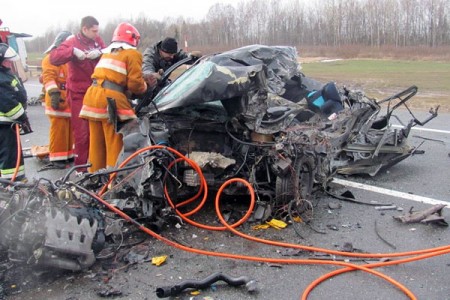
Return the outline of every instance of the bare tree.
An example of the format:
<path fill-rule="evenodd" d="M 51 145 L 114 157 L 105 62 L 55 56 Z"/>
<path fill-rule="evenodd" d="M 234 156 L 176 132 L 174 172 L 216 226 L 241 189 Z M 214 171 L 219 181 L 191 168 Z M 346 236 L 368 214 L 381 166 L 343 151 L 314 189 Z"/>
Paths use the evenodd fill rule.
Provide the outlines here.
<path fill-rule="evenodd" d="M 305 0 L 241 0 L 236 6 L 220 3 L 212 5 L 203 20 L 196 21 L 179 17 L 173 17 L 160 21 L 149 19 L 143 11 L 137 18 L 129 20 L 115 19 L 106 24 L 101 24 L 101 34 L 105 41 L 109 41 L 115 27 L 121 21 L 132 22 L 141 33 L 141 48 L 146 47 L 166 36 L 172 36 L 180 40 L 188 39 L 191 47 L 217 51 L 250 44 L 332 46 L 337 47 L 349 45 L 367 45 L 373 47 L 379 47 L 389 45 L 397 47 L 414 46 L 423 46 L 434 47 L 450 45 L 450 0 L 319 0 L 312 2 Z M 68 30 L 76 33 L 79 29 L 79 20 L 68 22 L 66 26 L 51 26 L 44 35 L 27 42 L 30 51 L 44 51 L 59 31 Z"/>

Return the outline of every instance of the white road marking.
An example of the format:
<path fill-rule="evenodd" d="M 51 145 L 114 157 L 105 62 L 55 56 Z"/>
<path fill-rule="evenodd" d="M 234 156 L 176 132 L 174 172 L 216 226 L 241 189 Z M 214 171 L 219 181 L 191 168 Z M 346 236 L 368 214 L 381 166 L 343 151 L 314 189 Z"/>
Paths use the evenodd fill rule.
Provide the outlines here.
<path fill-rule="evenodd" d="M 412 127 L 412 130 L 423 131 L 433 132 L 437 133 L 441 133 L 450 134 L 450 131 L 434 129 L 425 128 L 421 127 Z M 403 128 L 403 126 L 399 125 L 392 125 L 392 127 L 401 128 Z"/>
<path fill-rule="evenodd" d="M 433 205 L 439 204 L 443 204 L 448 206 L 450 203 L 446 201 L 438 200 L 431 198 L 420 196 L 402 192 L 392 190 L 373 186 L 355 182 L 341 179 L 337 178 L 333 178 L 333 182 L 346 186 L 365 190 L 395 197 L 428 204 Z"/>
<path fill-rule="evenodd" d="M 42 84 L 25 84 L 25 88 L 26 86 L 35 87 L 42 87 Z"/>

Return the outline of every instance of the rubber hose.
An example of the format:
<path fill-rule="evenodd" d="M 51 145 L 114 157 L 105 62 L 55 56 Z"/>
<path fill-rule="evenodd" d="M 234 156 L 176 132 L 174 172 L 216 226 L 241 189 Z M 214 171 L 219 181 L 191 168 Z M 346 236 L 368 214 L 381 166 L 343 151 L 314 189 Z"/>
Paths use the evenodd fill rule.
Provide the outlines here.
<path fill-rule="evenodd" d="M 163 298 L 167 297 L 176 296 L 180 294 L 184 290 L 189 288 L 198 289 L 203 289 L 220 280 L 224 281 L 232 286 L 239 286 L 245 284 L 250 292 L 254 291 L 254 280 L 250 280 L 247 276 L 243 276 L 236 278 L 234 278 L 220 272 L 218 272 L 209 276 L 202 280 L 197 281 L 193 280 L 187 280 L 173 286 L 162 287 L 156 288 L 156 293 L 159 298 Z"/>

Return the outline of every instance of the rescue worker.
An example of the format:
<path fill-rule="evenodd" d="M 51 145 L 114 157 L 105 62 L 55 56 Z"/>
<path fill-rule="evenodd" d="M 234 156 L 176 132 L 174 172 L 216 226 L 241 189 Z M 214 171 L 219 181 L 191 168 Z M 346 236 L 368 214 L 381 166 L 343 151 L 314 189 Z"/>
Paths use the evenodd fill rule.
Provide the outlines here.
<path fill-rule="evenodd" d="M 91 76 L 101 56 L 101 50 L 106 46 L 99 35 L 98 21 L 93 16 L 86 16 L 81 21 L 80 32 L 64 41 L 59 47 L 50 52 L 50 63 L 57 66 L 68 63 L 68 75 L 66 83 L 67 99 L 71 109 L 71 123 L 75 146 L 74 151 L 75 159 L 74 161 L 75 165 L 82 165 L 87 163 L 89 147 L 89 127 L 87 121 L 78 117 L 81 110 L 84 96 L 88 88 L 92 84 Z M 79 176 L 87 170 L 80 167 L 76 174 Z"/>
<path fill-rule="evenodd" d="M 48 53 L 55 49 L 70 36 L 73 34 L 68 31 L 62 31 L 56 37 L 53 43 L 43 54 L 47 54 L 42 61 L 42 76 L 45 92 L 45 113 L 49 118 L 50 123 L 49 134 L 49 161 L 51 162 L 42 169 L 55 168 L 65 168 L 68 160 L 73 158 L 73 140 L 71 124 L 71 112 L 70 107 L 66 99 L 66 80 L 68 73 L 66 64 L 58 66 L 52 65 Z"/>
<path fill-rule="evenodd" d="M 5 43 L 0 43 L 0 138 L 0 178 L 15 179 L 21 181 L 26 180 L 25 175 L 25 171 L 22 150 L 19 146 L 17 140 L 17 133 L 15 124 L 19 122 L 21 134 L 26 134 L 32 132 L 28 118 L 25 111 L 27 100 L 27 93 L 20 79 L 12 73 L 10 66 L 12 61 L 20 59 L 17 53 Z M 18 155 L 20 155 L 20 161 L 18 170 L 16 167 L 18 159 Z"/>
<path fill-rule="evenodd" d="M 178 50 L 178 46 L 177 42 L 174 38 L 168 37 L 163 40 L 146 49 L 143 54 L 143 69 L 144 77 L 149 87 L 153 88 L 157 85 L 157 81 L 162 78 L 160 77 L 166 70 L 179 61 L 191 56 L 193 60 L 186 64 L 191 64 L 203 54 L 199 51 L 192 51 L 191 53 L 187 53 L 182 50 Z"/>
<path fill-rule="evenodd" d="M 89 120 L 90 140 L 89 161 L 92 165 L 88 171 L 93 172 L 103 168 L 114 167 L 123 146 L 122 134 L 117 133 L 118 123 L 136 118 L 136 115 L 125 93 L 140 95 L 146 92 L 147 86 L 142 75 L 142 54 L 135 48 L 139 45 L 140 35 L 137 29 L 129 23 L 120 23 L 114 31 L 111 44 L 101 52 L 104 53 L 96 67 L 92 76 L 93 83 L 88 89 L 84 98 L 80 117 Z"/>

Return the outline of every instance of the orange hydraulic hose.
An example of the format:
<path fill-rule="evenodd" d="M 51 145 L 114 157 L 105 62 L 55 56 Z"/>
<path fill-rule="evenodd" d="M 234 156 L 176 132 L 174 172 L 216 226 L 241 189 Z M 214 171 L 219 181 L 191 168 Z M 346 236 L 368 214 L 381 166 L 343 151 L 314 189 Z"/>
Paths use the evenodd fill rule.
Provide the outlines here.
<path fill-rule="evenodd" d="M 239 178 L 234 178 L 227 181 L 220 187 L 216 196 L 215 203 L 216 214 L 223 225 L 229 229 L 230 231 L 235 232 L 236 230 L 227 224 L 226 220 L 224 219 L 222 214 L 220 210 L 220 197 L 222 193 L 224 188 L 228 185 L 234 182 L 240 182 L 246 185 L 252 196 L 251 202 L 254 203 L 254 191 L 251 185 L 246 180 Z M 408 290 L 408 289 L 398 282 L 388 276 L 378 272 L 375 273 L 371 273 L 391 283 L 398 288 L 403 292 L 411 299 L 416 299 L 413 293 Z M 316 260 L 318 264 L 322 264 L 323 261 Z M 364 266 L 364 271 L 368 272 L 367 271 L 367 266 Z M 353 270 L 352 267 L 348 267 L 347 270 Z M 357 266 L 352 264 L 350 265 Z M 326 280 L 327 278 L 322 279 Z M 362 269 L 356 268 L 362 270 Z"/>
<path fill-rule="evenodd" d="M 286 243 L 282 243 L 255 238 L 241 233 L 235 230 L 231 225 L 227 224 L 220 212 L 219 205 L 219 199 L 222 192 L 227 184 L 238 181 L 246 184 L 251 191 L 252 199 L 251 209 L 249 209 L 250 214 L 254 206 L 254 192 L 249 183 L 242 179 L 234 179 L 228 181 L 220 188 L 216 197 L 216 212 L 224 226 L 234 233 L 245 238 L 270 245 L 303 249 L 311 251 L 317 251 L 345 256 L 360 257 L 394 257 L 415 255 L 425 253 L 421 256 L 390 262 L 371 264 L 371 268 L 413 261 L 439 255 L 450 253 L 450 246 L 444 246 L 428 249 L 405 252 L 384 254 L 357 254 L 299 245 Z M 125 214 L 126 219 L 136 224 L 141 230 L 166 243 L 182 250 L 189 251 L 194 253 L 222 257 L 255 261 L 272 262 L 292 264 L 311 264 L 332 265 L 347 266 L 347 268 L 339 270 L 323 276 L 322 280 L 339 274 L 357 269 L 376 275 L 390 282 L 399 288 L 409 297 L 415 299 L 413 294 L 399 283 L 381 273 L 374 271 L 369 268 L 348 263 L 317 260 L 277 259 L 237 255 L 228 253 L 212 252 L 199 249 L 194 249 L 185 247 L 160 236 L 143 226 L 133 220 Z M 122 166 L 129 162 L 133 157 L 142 152 L 154 148 L 164 148 L 176 154 L 185 160 L 198 172 L 203 184 L 206 183 L 200 168 L 194 166 L 197 165 L 172 148 L 161 146 L 149 146 L 136 152 L 124 161 L 121 165 Z M 315 280 L 315 285 L 311 284 L 312 288 L 307 290 L 309 291 L 321 281 Z M 196 223 L 186 218 L 186 221 L 195 225 Z M 205 185 L 205 194 L 207 191 L 207 185 Z M 99 197 L 101 201 L 105 201 Z M 177 210 L 181 217 L 180 212 Z"/>
<path fill-rule="evenodd" d="M 180 157 L 173 161 L 167 166 L 169 170 L 177 163 L 181 161 L 185 161 L 189 163 L 195 170 L 199 175 L 201 184 L 200 188 L 196 194 L 192 197 L 182 202 L 175 205 L 171 199 L 166 185 L 164 185 L 164 191 L 165 195 L 168 200 L 170 206 L 174 209 L 188 204 L 196 200 L 201 195 L 203 191 L 207 189 L 207 184 L 201 170 L 197 164 L 185 157 Z M 204 196 L 201 202 L 195 209 L 188 213 L 190 215 L 194 214 L 202 208 L 207 199 Z"/>
<path fill-rule="evenodd" d="M 242 233 L 234 229 L 238 224 L 242 224 L 244 218 L 232 225 L 229 229 L 234 233 L 244 238 L 254 241 L 275 246 L 299 249 L 314 252 L 319 252 L 342 256 L 364 258 L 379 258 L 394 257 L 411 256 L 443 250 L 450 249 L 450 245 L 426 249 L 403 252 L 391 253 L 372 253 L 368 254 L 362 253 L 353 253 L 334 250 L 316 247 L 295 244 L 273 241 L 268 240 L 255 237 Z M 205 193 L 202 202 L 201 206 L 206 199 L 207 191 L 207 186 L 206 181 L 200 168 L 197 164 L 176 150 L 170 147 L 158 145 L 153 145 L 137 150 L 121 163 L 119 167 L 123 167 L 137 155 L 143 152 L 154 149 L 165 149 L 173 153 L 190 164 L 198 173 L 202 183 L 204 186 Z M 192 225 L 196 226 L 201 225 L 203 229 L 220 230 L 224 230 L 223 227 L 217 227 L 202 225 L 191 220 L 177 210 L 177 212 L 183 220 Z M 105 185 L 99 195 L 101 196 L 109 184 L 116 175 L 117 174 L 113 174 L 110 179 Z M 218 192 L 216 197 L 219 197 L 223 190 L 221 187 Z M 172 207 L 174 207 L 172 202 Z"/>
<path fill-rule="evenodd" d="M 354 268 L 377 276 L 395 285 L 411 299 L 416 300 L 415 296 L 405 287 L 393 279 L 377 271 L 365 267 L 344 262 L 332 261 L 311 260 L 299 259 L 289 259 L 271 258 L 251 256 L 220 252 L 214 252 L 200 249 L 192 248 L 174 242 L 158 234 L 136 221 L 126 214 L 97 195 L 81 187 L 77 186 L 77 188 L 88 194 L 124 219 L 136 225 L 139 229 L 153 237 L 169 245 L 181 250 L 193 253 L 217 257 L 236 259 L 260 262 L 271 263 L 298 264 L 312 264 L 333 265 L 344 266 L 352 269 Z M 252 202 L 255 202 L 253 190 L 252 188 Z M 230 229 L 231 225 L 225 225 Z M 250 184 L 246 185 L 251 188 Z"/>
<path fill-rule="evenodd" d="M 450 248 L 450 245 L 427 249 L 404 252 L 390 253 L 370 253 L 366 254 L 362 253 L 354 253 L 309 246 L 287 243 L 267 240 L 251 236 L 240 232 L 234 229 L 245 221 L 251 214 L 254 205 L 248 210 L 246 215 L 240 220 L 234 224 L 230 225 L 232 232 L 244 238 L 257 242 L 275 246 L 300 249 L 312 252 L 320 252 L 335 255 L 351 257 L 366 258 L 378 258 L 395 257 L 410 256 L 448 249 Z M 156 145 L 143 148 L 130 155 L 119 167 L 123 167 L 132 159 L 137 155 L 148 150 L 155 149 L 165 149 L 177 155 L 181 159 L 187 162 L 196 170 L 199 175 L 202 185 L 204 185 L 205 194 L 199 207 L 194 210 L 198 211 L 206 199 L 207 185 L 206 181 L 200 168 L 197 164 L 176 150 L 171 147 Z M 210 226 L 197 223 L 186 217 L 192 215 L 192 211 L 186 214 L 181 213 L 172 202 L 167 192 L 165 193 L 171 207 L 175 209 L 179 216 L 185 221 L 190 224 L 204 229 L 217 230 L 225 230 L 225 227 Z M 219 197 L 223 190 L 223 187 L 218 192 L 216 197 Z M 111 180 L 104 186 L 104 188 L 109 184 Z M 99 193 L 101 196 L 103 193 Z M 191 201 L 191 199 L 185 201 Z"/>
<path fill-rule="evenodd" d="M 317 247 L 295 244 L 288 243 L 269 240 L 264 239 L 251 236 L 238 231 L 230 226 L 228 229 L 237 235 L 249 240 L 257 242 L 274 246 L 306 250 L 312 252 L 319 252 L 342 256 L 364 258 L 380 258 L 393 257 L 410 256 L 433 252 L 443 250 L 450 249 L 450 245 L 443 246 L 432 248 L 412 251 L 392 253 L 354 253 L 328 249 Z M 218 215 L 223 225 L 227 226 L 225 221 L 220 215 L 220 211 L 216 208 L 216 212 Z M 218 197 L 222 191 L 220 188 L 216 198 L 216 204 L 217 206 Z"/>
<path fill-rule="evenodd" d="M 17 157 L 15 170 L 12 176 L 11 181 L 12 182 L 14 182 L 18 173 L 20 167 L 20 163 L 22 154 L 21 148 L 20 129 L 19 125 L 17 122 L 15 125 L 16 134 L 17 148 Z"/>
<path fill-rule="evenodd" d="M 207 184 L 200 167 L 196 163 L 185 156 L 176 150 L 170 147 L 159 145 L 152 145 L 140 149 L 133 153 L 122 162 L 118 167 L 121 168 L 131 161 L 135 157 L 139 154 L 146 151 L 156 149 L 163 149 L 171 152 L 179 157 L 179 159 L 186 161 L 198 174 L 202 185 L 203 197 L 201 202 L 197 208 L 195 208 L 193 212 L 189 212 L 189 216 L 190 215 L 200 210 L 202 206 L 206 203 L 207 197 Z M 214 226 L 204 225 L 196 222 L 188 218 L 178 210 L 171 200 L 169 200 L 169 203 L 173 209 L 174 208 L 180 217 L 186 222 L 192 225 L 206 229 L 211 230 L 226 230 L 226 227 L 222 226 Z M 251 207 L 243 218 L 239 220 L 235 223 L 230 226 L 237 227 L 244 223 L 252 213 L 253 207 Z M 98 194 L 100 196 L 104 194 L 111 181 L 116 177 L 116 173 L 114 173 Z M 167 192 L 167 188 L 165 191 L 166 197 L 170 198 Z M 187 200 L 182 203 L 185 203 L 192 200 Z M 170 167 L 174 164 L 170 164 L 169 167 Z"/>
<path fill-rule="evenodd" d="M 383 266 L 393 265 L 415 261 L 431 257 L 450 253 L 450 245 L 422 250 L 390 254 L 392 257 L 401 256 L 416 255 L 420 253 L 425 253 L 419 256 L 407 258 L 395 261 L 375 263 L 366 265 L 365 268 L 373 268 Z M 291 244 L 278 242 L 257 238 L 241 233 L 227 224 L 220 211 L 219 206 L 220 195 L 227 182 L 219 189 L 216 198 L 215 207 L 217 215 L 222 224 L 228 228 L 232 232 L 240 236 L 253 241 L 260 242 L 265 244 L 286 247 L 290 247 L 304 249 L 310 248 L 315 249 L 320 252 L 332 253 L 334 252 L 338 253 L 341 251 L 335 251 L 321 248 L 301 246 L 302 245 Z M 328 273 L 311 283 L 305 291 L 302 300 L 306 299 L 311 290 L 320 283 L 327 279 L 339 274 L 356 270 L 349 267 L 347 268 L 338 270 Z M 401 290 L 412 299 L 415 299 L 415 296 L 398 283 L 387 278 L 377 275 L 390 282 Z M 363 254 L 343 253 L 342 256 L 369 257 Z M 322 264 L 322 261 L 317 261 L 317 264 Z M 384 255 L 381 257 L 386 257 L 389 255 Z M 406 255 L 399 255 L 404 254 Z"/>
<path fill-rule="evenodd" d="M 195 169 L 199 176 L 202 184 L 202 187 L 199 192 L 195 196 L 176 205 L 175 206 L 169 195 L 166 186 L 164 188 L 165 194 L 170 206 L 171 206 L 184 221 L 194 226 L 205 229 L 219 231 L 223 231 L 227 229 L 226 227 L 222 226 L 211 226 L 199 223 L 192 220 L 187 217 L 195 213 L 200 210 L 205 202 L 205 196 L 202 201 L 196 208 L 191 211 L 187 213 L 182 213 L 176 208 L 189 203 L 195 200 L 196 196 L 203 190 L 207 190 L 207 184 L 202 172 L 198 165 L 196 163 L 185 156 L 183 156 L 170 163 L 167 169 L 169 169 L 177 162 L 181 160 L 185 160 Z M 254 207 L 254 202 L 249 208 L 246 214 L 239 220 L 235 223 L 229 226 L 234 228 L 244 223 L 250 216 L 252 212 Z"/>
<path fill-rule="evenodd" d="M 450 253 L 450 249 L 445 249 L 447 250 L 442 250 L 424 254 L 413 257 L 406 258 L 393 261 L 381 262 L 377 263 L 373 263 L 365 265 L 366 268 L 373 268 L 385 266 L 396 265 L 404 263 L 412 262 L 440 255 L 448 254 Z M 306 300 L 311 291 L 317 286 L 324 281 L 330 278 L 346 272 L 354 271 L 357 269 L 349 268 L 342 268 L 344 269 L 339 269 L 328 273 L 318 278 L 311 283 L 305 290 L 302 296 L 301 300 Z"/>
<path fill-rule="evenodd" d="M 198 211 L 206 202 L 208 194 L 207 193 L 207 184 L 202 172 L 200 168 L 196 163 L 185 156 L 176 150 L 170 147 L 158 145 L 151 145 L 153 146 L 148 146 L 140 149 L 133 153 L 122 162 L 119 166 L 120 169 L 124 166 L 140 153 L 150 150 L 157 149 L 162 149 L 167 150 L 173 153 L 178 156 L 180 160 L 186 161 L 199 175 L 201 183 L 201 188 L 197 195 L 200 195 L 204 190 L 202 201 L 196 209 L 194 213 Z M 109 180 L 103 187 L 99 193 L 99 196 L 103 195 L 112 180 L 116 177 L 116 173 L 114 173 Z M 185 217 L 186 222 L 192 223 L 196 224 L 196 223 L 186 218 Z M 165 193 L 167 197 L 169 195 L 165 186 Z M 175 209 L 174 203 L 170 202 L 170 205 Z M 194 199 L 190 200 L 187 200 L 184 202 L 196 200 Z M 169 168 L 173 165 L 174 161 L 173 163 L 169 165 Z M 208 228 L 214 230 L 214 227 Z M 176 163 L 179 160 L 175 160 Z"/>
<path fill-rule="evenodd" d="M 195 169 L 196 169 L 199 173 L 202 173 L 201 170 L 197 164 L 192 161 L 176 150 L 170 147 L 159 145 L 152 145 L 140 149 L 136 151 L 126 158 L 119 166 L 120 169 L 122 167 L 129 163 L 132 159 L 141 153 L 149 150 L 158 149 L 162 149 L 167 150 L 173 153 L 179 157 L 184 159 L 187 162 Z M 98 194 L 100 196 L 104 194 L 109 185 L 112 181 L 117 175 L 117 173 L 113 173 L 110 177 L 108 181 L 103 187 Z M 204 176 L 201 174 L 201 177 L 204 179 Z M 204 183 L 206 184 L 206 180 Z"/>

